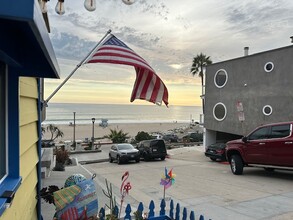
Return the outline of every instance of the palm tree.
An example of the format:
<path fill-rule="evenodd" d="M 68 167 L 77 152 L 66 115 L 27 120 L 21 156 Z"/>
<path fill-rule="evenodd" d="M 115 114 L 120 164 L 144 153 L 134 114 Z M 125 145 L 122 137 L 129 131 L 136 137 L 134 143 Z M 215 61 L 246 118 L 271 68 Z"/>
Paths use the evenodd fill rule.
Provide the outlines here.
<path fill-rule="evenodd" d="M 202 90 L 204 86 L 204 69 L 207 65 L 212 64 L 212 61 L 209 56 L 204 55 L 206 54 L 201 53 L 200 54 L 193 58 L 193 61 L 190 72 L 191 72 L 193 76 L 197 74 L 200 78 L 201 76 L 201 80 Z M 203 109 L 204 111 L 204 101 L 202 98 L 202 103 Z"/>
<path fill-rule="evenodd" d="M 51 133 L 51 139 L 49 139 L 53 141 L 59 137 L 63 137 L 64 135 L 64 133 L 56 126 L 52 124 L 49 124 L 46 129 L 48 131 Z"/>
<path fill-rule="evenodd" d="M 123 143 L 125 142 L 128 137 L 129 139 L 128 133 L 124 133 L 123 130 L 119 130 L 118 132 L 115 128 L 114 130 L 110 129 L 110 132 L 112 132 L 108 135 L 104 137 L 111 139 L 113 143 Z"/>

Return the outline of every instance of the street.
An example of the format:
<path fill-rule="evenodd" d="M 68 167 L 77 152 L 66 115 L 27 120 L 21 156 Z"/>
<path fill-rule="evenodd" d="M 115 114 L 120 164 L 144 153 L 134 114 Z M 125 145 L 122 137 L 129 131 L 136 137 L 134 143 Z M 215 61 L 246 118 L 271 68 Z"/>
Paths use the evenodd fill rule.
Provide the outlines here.
<path fill-rule="evenodd" d="M 190 211 L 195 210 L 196 220 L 200 214 L 204 215 L 205 219 L 234 219 L 248 220 L 257 219 L 293 219 L 293 171 L 277 171 L 270 173 L 260 168 L 244 168 L 244 173 L 240 176 L 233 175 L 227 163 L 212 162 L 209 158 L 205 157 L 202 149 L 198 146 L 175 149 L 168 151 L 171 156 L 164 161 L 157 160 L 148 162 L 142 161 L 139 164 L 134 162 L 120 165 L 108 162 L 83 165 L 83 167 L 91 173 L 97 173 L 96 181 L 101 188 L 106 189 L 104 178 L 113 184 L 113 191 L 119 205 L 121 196 L 119 191 L 121 183 L 121 178 L 125 171 L 129 171 L 129 176 L 128 180 L 131 184 L 132 188 L 125 199 L 125 203 L 129 203 L 133 207 L 137 207 L 139 202 L 143 202 L 146 210 L 151 200 L 155 201 L 156 207 L 156 211 L 159 211 L 160 200 L 163 196 L 163 186 L 160 185 L 161 178 L 164 174 L 164 168 L 173 169 L 173 173 L 176 174 L 175 180 L 175 184 L 166 190 L 166 199 L 170 198 L 174 200 L 175 206 L 179 201 L 181 208 L 185 207 Z M 101 194 L 101 189 L 97 189 L 99 197 L 99 207 L 109 201 Z M 167 208 L 169 203 L 167 200 Z"/>

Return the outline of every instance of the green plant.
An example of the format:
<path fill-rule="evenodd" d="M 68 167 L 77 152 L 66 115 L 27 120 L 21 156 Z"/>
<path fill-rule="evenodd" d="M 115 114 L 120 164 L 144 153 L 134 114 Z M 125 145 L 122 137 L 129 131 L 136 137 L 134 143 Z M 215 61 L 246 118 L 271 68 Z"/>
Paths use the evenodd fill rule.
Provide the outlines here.
<path fill-rule="evenodd" d="M 56 126 L 52 124 L 50 124 L 46 127 L 46 131 L 50 132 L 51 134 L 51 139 L 49 139 L 53 141 L 59 137 L 63 137 L 64 135 L 64 133 Z M 42 127 L 42 134 L 44 133 L 44 129 Z"/>
<path fill-rule="evenodd" d="M 103 188 L 102 190 L 105 196 L 109 198 L 109 204 L 105 204 L 109 209 L 110 211 L 110 215 L 109 213 L 106 217 L 107 220 L 114 220 L 118 219 L 118 214 L 119 213 L 115 212 L 115 207 L 117 206 L 116 199 L 113 195 L 112 184 L 110 183 L 108 183 L 107 179 L 105 179 L 106 186 L 107 190 L 107 193 Z"/>
<path fill-rule="evenodd" d="M 149 140 L 152 139 L 152 136 L 146 132 L 142 131 L 140 131 L 140 133 L 139 131 L 135 137 L 135 140 L 138 142 L 145 140 Z"/>
<path fill-rule="evenodd" d="M 123 130 L 119 130 L 119 131 L 115 129 L 114 130 L 110 129 L 110 132 L 112 132 L 108 135 L 104 137 L 111 139 L 113 143 L 123 143 L 127 141 L 125 140 L 129 138 L 128 133 L 124 133 Z"/>
<path fill-rule="evenodd" d="M 142 213 L 142 212 L 138 210 L 133 213 L 135 218 L 135 220 L 143 220 Z"/>
<path fill-rule="evenodd" d="M 197 74 L 201 79 L 201 83 L 203 89 L 204 86 L 204 70 L 207 65 L 212 64 L 212 59 L 211 61 L 210 56 L 206 56 L 205 54 L 201 53 L 200 54 L 193 58 L 193 62 L 190 71 L 193 76 Z M 202 105 L 204 111 L 204 99 L 202 99 Z"/>

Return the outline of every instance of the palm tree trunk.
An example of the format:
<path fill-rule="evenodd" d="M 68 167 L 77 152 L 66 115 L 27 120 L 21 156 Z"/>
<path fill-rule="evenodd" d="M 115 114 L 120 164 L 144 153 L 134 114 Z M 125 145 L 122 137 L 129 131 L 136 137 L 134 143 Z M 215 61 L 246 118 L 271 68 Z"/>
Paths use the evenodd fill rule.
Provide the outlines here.
<path fill-rule="evenodd" d="M 202 97 L 201 95 L 202 101 L 202 105 L 203 115 L 204 113 L 204 107 L 205 103 L 204 96 L 204 84 L 203 79 L 204 75 L 203 77 L 203 73 L 201 70 L 201 79 L 202 91 L 202 95 L 201 93 Z"/>

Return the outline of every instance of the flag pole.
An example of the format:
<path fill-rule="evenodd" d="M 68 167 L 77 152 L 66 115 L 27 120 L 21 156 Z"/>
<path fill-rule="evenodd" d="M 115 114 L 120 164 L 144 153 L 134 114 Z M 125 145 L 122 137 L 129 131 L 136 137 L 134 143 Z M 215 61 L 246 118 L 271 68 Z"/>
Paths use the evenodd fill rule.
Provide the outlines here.
<path fill-rule="evenodd" d="M 87 55 L 74 69 L 67 77 L 55 90 L 45 101 L 44 99 L 43 106 L 47 107 L 47 104 L 49 101 L 61 88 L 71 77 L 75 72 L 86 60 L 96 49 L 107 36 L 108 35 L 111 33 L 111 30 L 109 29 L 102 39 L 96 44 L 96 45 Z"/>

